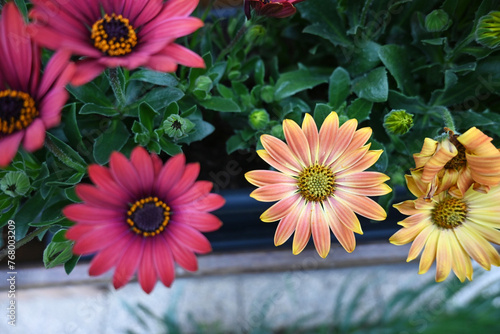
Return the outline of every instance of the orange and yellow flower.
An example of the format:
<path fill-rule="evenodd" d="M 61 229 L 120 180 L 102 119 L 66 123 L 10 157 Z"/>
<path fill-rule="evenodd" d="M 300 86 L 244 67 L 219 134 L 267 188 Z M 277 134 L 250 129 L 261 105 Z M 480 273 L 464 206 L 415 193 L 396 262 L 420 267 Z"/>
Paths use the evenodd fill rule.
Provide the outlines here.
<path fill-rule="evenodd" d="M 492 139 L 476 128 L 473 127 L 461 135 L 457 135 L 448 129 L 449 137 L 440 142 L 426 137 L 421 153 L 413 154 L 417 171 L 422 170 L 421 180 L 428 185 L 432 183 L 439 184 L 439 187 L 431 187 L 438 193 L 443 190 L 447 190 L 457 197 L 461 197 L 472 185 L 475 191 L 488 192 L 491 187 L 500 184 L 500 151 L 491 143 Z M 432 197 L 434 193 L 429 191 L 425 197 Z"/>
<path fill-rule="evenodd" d="M 373 131 L 368 127 L 356 130 L 358 123 L 354 118 L 339 126 L 339 119 L 334 111 L 325 120 L 319 132 L 314 119 L 307 113 L 301 127 L 292 120 L 285 119 L 282 125 L 287 143 L 269 135 L 263 135 L 260 139 L 265 149 L 257 151 L 260 157 L 278 171 L 258 170 L 248 172 L 245 176 L 248 181 L 259 188 L 253 191 L 250 196 L 262 202 L 277 202 L 262 214 L 260 218 L 265 222 L 279 221 L 274 240 L 276 246 L 283 244 L 295 232 L 292 248 L 294 254 L 298 254 L 304 249 L 312 235 L 317 252 L 323 258 L 327 256 L 331 248 L 330 229 L 348 253 L 355 249 L 354 233 L 363 234 L 360 223 L 355 213 L 374 220 L 383 220 L 387 217 L 384 209 L 367 196 L 381 196 L 390 192 L 391 188 L 384 183 L 390 178 L 382 173 L 365 170 L 374 164 L 382 154 L 382 150 L 369 150 L 371 144 L 366 144 Z"/>
<path fill-rule="evenodd" d="M 390 238 L 390 242 L 396 245 L 402 245 L 412 242 L 407 261 L 412 261 L 422 252 L 419 269 L 419 274 L 426 273 L 436 258 L 436 281 L 441 282 L 447 278 L 451 269 L 462 282 L 466 279 L 472 280 L 473 270 L 470 257 L 480 264 L 485 270 L 490 270 L 491 265 L 500 266 L 500 255 L 490 243 L 500 244 L 500 210 L 498 206 L 500 199 L 500 186 L 492 187 L 488 193 L 476 192 L 472 186 L 460 197 L 456 197 L 451 193 L 445 190 L 440 192 L 429 199 L 424 198 L 426 193 L 420 179 L 407 175 L 407 184 L 410 191 L 419 199 L 405 201 L 393 206 L 408 217 L 397 224 L 404 226 Z"/>

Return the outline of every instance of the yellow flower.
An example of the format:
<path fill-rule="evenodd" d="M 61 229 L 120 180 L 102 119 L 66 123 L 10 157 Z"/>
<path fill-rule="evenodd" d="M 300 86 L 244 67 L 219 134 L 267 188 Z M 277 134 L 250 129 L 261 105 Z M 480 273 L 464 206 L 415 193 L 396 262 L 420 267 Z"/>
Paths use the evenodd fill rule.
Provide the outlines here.
<path fill-rule="evenodd" d="M 323 258 L 327 256 L 331 247 L 330 228 L 345 250 L 351 253 L 355 247 L 354 232 L 362 234 L 360 223 L 355 213 L 374 220 L 384 220 L 386 216 L 385 210 L 367 196 L 380 196 L 390 192 L 391 188 L 384 183 L 390 178 L 381 172 L 363 172 L 378 160 L 383 150 L 373 151 L 369 150 L 370 144 L 365 145 L 372 133 L 371 127 L 357 130 L 357 121 L 353 118 L 340 126 L 337 114 L 333 111 L 325 120 L 319 132 L 313 118 L 307 113 L 301 127 L 291 120 L 285 119 L 282 125 L 287 144 L 269 134 L 260 137 L 265 150 L 256 151 L 260 157 L 278 171 L 263 170 L 249 171 L 245 176 L 248 181 L 259 188 L 253 191 L 250 196 L 260 201 L 268 202 L 279 201 L 261 215 L 261 220 L 269 223 L 280 219 L 274 239 L 276 247 L 282 244 L 295 232 L 292 248 L 294 254 L 298 254 L 304 249 L 312 235 L 317 252 Z"/>
<path fill-rule="evenodd" d="M 486 193 L 491 187 L 500 184 L 500 151 L 491 143 L 492 139 L 473 126 L 466 132 L 460 136 L 445 128 L 449 132 L 449 137 L 440 142 L 426 138 L 421 152 L 414 155 L 416 167 L 414 171 L 422 170 L 421 181 L 427 184 L 436 183 L 441 187 L 431 187 L 438 192 L 445 190 L 457 197 L 461 197 L 473 184 L 474 190 Z M 434 193 L 428 193 L 425 197 L 432 197 Z"/>
<path fill-rule="evenodd" d="M 491 265 L 500 266 L 500 256 L 490 242 L 500 244 L 500 210 L 498 206 L 500 199 L 500 186 L 493 187 L 487 194 L 475 191 L 472 186 L 467 190 L 461 198 L 455 197 L 447 191 L 443 191 L 428 200 L 422 197 L 426 194 L 421 189 L 425 188 L 418 179 L 407 175 L 407 183 L 410 190 L 419 199 L 405 201 L 393 206 L 408 217 L 397 224 L 404 226 L 389 239 L 394 245 L 401 245 L 413 242 L 408 255 L 407 261 L 412 261 L 422 252 L 419 269 L 419 274 L 426 273 L 436 258 L 436 281 L 440 282 L 446 279 L 452 269 L 457 277 L 463 282 L 465 278 L 472 280 L 473 271 L 471 257 L 485 269 L 490 270 Z"/>

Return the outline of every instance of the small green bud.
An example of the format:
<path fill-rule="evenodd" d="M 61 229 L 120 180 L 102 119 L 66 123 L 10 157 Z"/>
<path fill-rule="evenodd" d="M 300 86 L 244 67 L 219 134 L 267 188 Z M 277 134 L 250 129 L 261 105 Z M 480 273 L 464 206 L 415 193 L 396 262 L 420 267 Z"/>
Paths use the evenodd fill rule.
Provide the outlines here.
<path fill-rule="evenodd" d="M 413 124 L 413 115 L 408 113 L 404 110 L 393 110 L 384 117 L 384 127 L 388 133 L 398 135 L 402 135 L 408 132 L 412 128 Z"/>
<path fill-rule="evenodd" d="M 245 36 L 245 39 L 247 43 L 255 43 L 257 44 L 263 40 L 266 35 L 267 31 L 265 27 L 261 25 L 252 25 L 248 30 Z"/>
<path fill-rule="evenodd" d="M 176 114 L 172 114 L 164 121 L 163 126 L 164 133 L 175 140 L 182 138 L 187 136 L 189 132 L 193 129 L 195 125 L 191 121 Z"/>
<path fill-rule="evenodd" d="M 452 22 L 448 15 L 443 9 L 438 9 L 433 11 L 425 17 L 425 27 L 427 31 L 432 32 L 436 32 L 443 31 L 447 30 L 450 26 Z"/>
<path fill-rule="evenodd" d="M 500 45 L 500 11 L 495 11 L 488 14 L 480 18 L 476 31 L 476 41 L 482 45 L 490 48 L 494 48 Z"/>
<path fill-rule="evenodd" d="M 0 189 L 6 194 L 12 197 L 22 196 L 26 194 L 30 188 L 30 183 L 29 178 L 24 172 L 20 171 L 14 172 L 9 172 L 4 176 L 0 182 Z"/>
<path fill-rule="evenodd" d="M 283 129 L 282 124 L 278 124 L 274 126 L 273 126 L 271 130 L 271 135 L 282 140 L 286 139 L 285 138 Z"/>
<path fill-rule="evenodd" d="M 207 76 L 203 75 L 200 75 L 195 81 L 194 89 L 200 91 L 209 92 L 213 87 L 213 82 L 211 78 Z"/>
<path fill-rule="evenodd" d="M 134 136 L 134 141 L 141 146 L 147 146 L 149 143 L 151 139 L 149 133 L 136 133 Z"/>
<path fill-rule="evenodd" d="M 264 102 L 268 103 L 272 103 L 274 100 L 274 96 L 275 90 L 273 86 L 267 85 L 265 86 L 263 86 L 261 90 L 261 98 Z"/>
<path fill-rule="evenodd" d="M 270 117 L 266 110 L 262 109 L 257 109 L 253 111 L 252 111 L 250 115 L 249 116 L 249 122 L 252 128 L 256 130 L 259 130 L 265 128 L 268 124 L 270 120 Z"/>

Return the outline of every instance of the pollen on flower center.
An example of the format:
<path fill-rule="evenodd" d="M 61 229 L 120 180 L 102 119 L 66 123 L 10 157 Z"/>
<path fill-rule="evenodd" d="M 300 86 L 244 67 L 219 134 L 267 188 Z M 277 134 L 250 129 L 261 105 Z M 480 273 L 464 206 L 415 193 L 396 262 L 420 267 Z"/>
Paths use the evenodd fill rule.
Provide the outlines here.
<path fill-rule="evenodd" d="M 95 22 L 92 27 L 91 33 L 91 37 L 94 42 L 94 46 L 109 56 L 122 56 L 130 53 L 137 43 L 137 37 L 134 28 L 129 24 L 129 20 L 121 15 L 117 15 L 113 13 L 110 17 L 107 13 L 102 19 Z"/>
<path fill-rule="evenodd" d="M 17 131 L 23 130 L 29 126 L 39 114 L 39 113 L 35 106 L 35 102 L 31 96 L 27 93 L 9 89 L 7 90 L 0 91 L 0 139 Z"/>
<path fill-rule="evenodd" d="M 298 183 L 299 190 L 303 198 L 309 201 L 319 202 L 323 201 L 334 192 L 335 177 L 331 169 L 327 168 L 327 167 L 315 164 L 315 165 L 306 168 L 299 174 Z"/>
<path fill-rule="evenodd" d="M 140 234 L 146 237 L 154 236 L 164 231 L 170 219 L 170 207 L 156 197 L 146 197 L 148 198 L 141 199 L 137 201 L 132 205 L 127 213 L 127 222 L 135 233 Z"/>
<path fill-rule="evenodd" d="M 456 198 L 451 197 L 443 200 L 438 203 L 434 208 L 431 213 L 431 219 L 434 224 L 442 228 L 447 229 L 451 229 L 456 227 L 462 224 L 465 220 L 468 210 L 467 204 L 461 200 Z"/>

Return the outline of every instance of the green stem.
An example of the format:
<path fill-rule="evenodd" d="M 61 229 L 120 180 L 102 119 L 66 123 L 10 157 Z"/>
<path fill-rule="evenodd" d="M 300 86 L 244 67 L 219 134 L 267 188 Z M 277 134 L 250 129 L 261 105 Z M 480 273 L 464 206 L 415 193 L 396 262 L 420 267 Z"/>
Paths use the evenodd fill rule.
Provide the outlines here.
<path fill-rule="evenodd" d="M 45 139 L 45 147 L 55 156 L 62 162 L 67 166 L 76 170 L 79 172 L 85 172 L 86 170 L 86 166 L 82 166 L 82 165 L 74 161 L 68 156 L 54 143 L 49 135 L 47 135 Z"/>
<path fill-rule="evenodd" d="M 109 68 L 108 71 L 108 76 L 111 87 L 118 102 L 118 108 L 119 110 L 126 105 L 126 98 L 119 79 L 117 68 Z"/>
<path fill-rule="evenodd" d="M 216 61 L 217 62 L 223 59 L 223 58 L 235 45 L 241 38 L 247 30 L 248 28 L 246 23 L 244 23 L 238 31 L 237 33 L 231 42 L 231 43 L 226 46 L 221 52 L 217 58 Z"/>
<path fill-rule="evenodd" d="M 39 235 L 47 231 L 51 226 L 52 225 L 48 225 L 40 228 L 27 235 L 23 238 L 21 240 L 17 241 L 15 245 L 15 249 L 18 249 Z M 0 251 L 0 262 L 8 253 L 9 249 L 6 247 Z"/>

